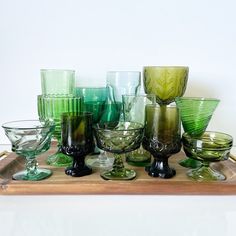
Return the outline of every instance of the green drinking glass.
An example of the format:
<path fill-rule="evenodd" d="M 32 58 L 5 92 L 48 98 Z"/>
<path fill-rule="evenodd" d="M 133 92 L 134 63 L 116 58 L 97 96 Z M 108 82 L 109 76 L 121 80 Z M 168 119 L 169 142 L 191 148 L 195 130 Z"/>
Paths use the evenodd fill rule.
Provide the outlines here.
<path fill-rule="evenodd" d="M 145 117 L 144 136 L 142 144 L 144 149 L 148 151 L 153 155 L 154 159 L 153 163 L 145 168 L 149 175 L 153 177 L 170 178 L 175 176 L 176 172 L 173 168 L 169 167 L 168 162 L 168 158 L 172 155 L 179 152 L 181 149 L 181 124 L 180 120 L 179 111 L 175 104 L 171 102 L 171 104 L 163 106 L 159 106 L 158 104 L 152 105 L 146 105 L 145 113 Z"/>
<path fill-rule="evenodd" d="M 174 101 L 175 98 L 183 96 L 184 92 L 185 92 L 187 83 L 188 77 L 189 68 L 184 66 L 147 66 L 143 68 L 144 85 L 144 89 L 147 94 L 155 94 L 156 96 L 157 103 L 161 105 L 165 105 L 169 104 Z"/>
<path fill-rule="evenodd" d="M 41 69 L 41 83 L 42 95 L 55 95 L 60 96 L 64 95 L 67 96 L 71 96 L 75 95 L 75 71 L 73 70 L 68 70 L 48 69 Z"/>
<path fill-rule="evenodd" d="M 205 131 L 209 123 L 216 108 L 220 101 L 221 100 L 213 98 L 193 97 L 179 97 L 175 99 L 177 105 L 180 110 L 181 119 L 184 131 L 192 137 L 197 137 L 202 135 Z M 201 164 L 200 162 L 196 160 L 187 158 L 188 159 L 181 160 L 179 163 L 181 166 L 189 168 L 196 168 L 202 165 Z"/>
<path fill-rule="evenodd" d="M 61 145 L 61 149 L 63 153 L 72 157 L 73 159 L 73 163 L 71 167 L 67 167 L 65 171 L 66 174 L 75 177 L 81 177 L 92 173 L 92 169 L 85 164 L 85 156 L 92 152 L 94 150 L 93 125 L 93 117 L 92 113 L 86 112 L 79 113 L 62 113 L 61 134 L 62 140 Z"/>
<path fill-rule="evenodd" d="M 122 95 L 123 106 L 124 116 L 124 120 L 128 122 L 134 122 L 141 123 L 144 127 L 145 119 L 145 106 L 149 104 L 154 104 L 156 103 L 156 99 L 155 95 L 150 95 L 145 94 L 143 95 Z M 142 145 L 141 144 L 140 148 L 126 154 L 125 153 L 126 158 L 126 162 L 131 165 L 138 166 L 145 166 L 149 164 L 151 160 L 151 154 L 142 147 Z"/>
<path fill-rule="evenodd" d="M 202 164 L 201 166 L 195 169 L 191 169 L 187 172 L 187 176 L 197 181 L 210 181 L 225 180 L 226 176 L 222 173 L 213 169 L 210 165 L 211 162 L 215 162 L 227 160 L 230 154 L 230 150 L 233 144 L 233 139 L 230 135 L 223 133 L 211 131 L 206 131 L 199 136 L 195 137 L 185 132 L 182 137 L 183 145 L 184 150 L 187 156 L 193 159 L 200 161 Z"/>
<path fill-rule="evenodd" d="M 138 123 L 132 122 L 109 122 L 111 123 L 98 124 L 94 127 L 95 135 L 97 142 L 98 147 L 108 152 L 113 153 L 115 158 L 112 169 L 103 171 L 101 174 L 101 177 L 106 180 L 130 180 L 136 177 L 136 171 L 125 168 L 123 163 L 122 154 L 132 151 L 140 147 L 143 135 L 143 125 Z"/>
<path fill-rule="evenodd" d="M 26 161 L 25 170 L 14 174 L 12 177 L 15 180 L 23 180 L 36 181 L 44 179 L 48 177 L 52 174 L 52 170 L 46 169 L 38 168 L 38 163 L 35 157 L 45 152 L 50 148 L 52 133 L 55 127 L 54 123 L 50 121 L 28 120 L 22 120 L 20 121 L 15 121 L 6 123 L 2 125 L 5 131 L 6 136 L 8 137 L 12 144 L 12 151 L 21 156 L 25 157 Z"/>
<path fill-rule="evenodd" d="M 69 97 L 65 96 L 48 96 L 38 95 L 37 100 L 38 111 L 38 115 L 40 120 L 50 120 L 54 121 L 55 125 L 55 130 L 53 133 L 53 137 L 57 140 L 58 144 L 58 148 L 57 152 L 49 156 L 48 155 L 47 161 L 46 159 L 47 164 L 55 166 L 67 166 L 71 165 L 72 162 L 72 158 L 70 156 L 66 155 L 61 152 L 61 117 L 62 113 L 69 112 L 81 112 L 82 108 L 82 98 L 73 96 Z"/>

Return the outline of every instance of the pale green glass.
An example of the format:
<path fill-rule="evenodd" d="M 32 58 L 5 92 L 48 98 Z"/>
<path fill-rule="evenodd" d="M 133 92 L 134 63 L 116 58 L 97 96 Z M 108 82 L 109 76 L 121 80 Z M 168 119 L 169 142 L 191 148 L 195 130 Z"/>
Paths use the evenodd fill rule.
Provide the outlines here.
<path fill-rule="evenodd" d="M 42 69 L 40 70 L 41 74 L 41 83 L 42 95 L 46 95 L 69 96 L 75 95 L 75 71 L 73 70 L 68 70 L 48 69 Z"/>
<path fill-rule="evenodd" d="M 55 127 L 54 123 L 50 121 L 26 120 L 22 120 L 20 121 L 15 121 L 6 123 L 2 125 L 5 131 L 6 136 L 8 137 L 12 144 L 12 151 L 21 156 L 25 157 L 26 161 L 25 170 L 14 174 L 12 177 L 15 180 L 24 180 L 35 181 L 44 179 L 48 177 L 52 174 L 52 170 L 46 169 L 38 168 L 38 163 L 36 159 L 36 156 L 45 152 L 50 148 L 51 140 L 52 133 Z"/>
<path fill-rule="evenodd" d="M 75 112 L 73 113 L 80 112 L 82 109 L 82 99 L 81 97 L 77 97 L 55 96 L 48 96 L 38 95 L 37 99 L 38 111 L 39 119 L 42 120 L 51 120 L 55 122 L 55 130 L 53 133 L 53 137 L 57 140 L 58 144 L 58 148 L 57 152 L 49 156 L 46 161 L 48 165 L 59 166 L 67 166 L 71 165 L 72 161 L 72 158 L 62 153 L 60 149 L 61 141 L 61 117 L 62 113 L 71 112 Z"/>

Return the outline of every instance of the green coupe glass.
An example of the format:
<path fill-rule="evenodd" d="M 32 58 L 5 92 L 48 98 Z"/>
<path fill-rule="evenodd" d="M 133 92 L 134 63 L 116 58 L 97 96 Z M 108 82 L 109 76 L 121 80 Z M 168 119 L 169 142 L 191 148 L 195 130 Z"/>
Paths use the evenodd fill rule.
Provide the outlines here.
<path fill-rule="evenodd" d="M 53 137 L 57 140 L 58 144 L 58 148 L 57 152 L 49 156 L 48 155 L 47 161 L 46 159 L 47 164 L 55 166 L 67 166 L 71 165 L 72 161 L 72 159 L 70 156 L 66 155 L 61 152 L 61 117 L 62 113 L 69 112 L 80 112 L 82 109 L 82 99 L 81 97 L 69 96 L 48 96 L 38 95 L 37 100 L 38 111 L 39 119 L 42 120 L 50 120 L 54 121 L 55 125 L 55 130 L 53 133 Z"/>
<path fill-rule="evenodd" d="M 213 98 L 193 97 L 179 97 L 175 99 L 177 105 L 180 110 L 181 119 L 184 131 L 189 135 L 193 137 L 197 137 L 202 135 L 205 131 L 217 106 L 220 101 L 221 100 Z M 182 160 L 178 163 L 182 166 L 191 168 L 195 168 L 200 166 L 202 164 L 197 160 L 191 159 L 187 158 L 187 159 Z"/>
<path fill-rule="evenodd" d="M 188 79 L 188 75 L 189 69 L 188 67 L 180 66 L 146 66 L 143 71 L 144 81 L 144 89 L 147 94 L 155 94 L 156 96 L 157 103 L 161 105 L 166 105 L 174 101 L 175 98 L 183 96 L 184 92 L 185 92 Z"/>

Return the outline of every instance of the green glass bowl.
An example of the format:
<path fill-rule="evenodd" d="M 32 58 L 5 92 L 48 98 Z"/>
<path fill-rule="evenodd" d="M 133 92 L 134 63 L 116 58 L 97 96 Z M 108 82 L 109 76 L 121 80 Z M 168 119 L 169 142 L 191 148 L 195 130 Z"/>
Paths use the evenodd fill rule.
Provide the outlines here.
<path fill-rule="evenodd" d="M 229 135 L 224 133 L 211 131 L 206 131 L 199 137 L 191 137 L 188 133 L 184 133 L 182 137 L 183 147 L 186 154 L 189 158 L 199 160 L 203 165 L 198 168 L 187 171 L 187 175 L 193 179 L 200 181 L 213 180 L 224 180 L 227 178 L 221 173 L 216 171 L 210 167 L 210 163 L 220 161 L 227 160 L 229 156 L 233 143 L 233 138 Z"/>

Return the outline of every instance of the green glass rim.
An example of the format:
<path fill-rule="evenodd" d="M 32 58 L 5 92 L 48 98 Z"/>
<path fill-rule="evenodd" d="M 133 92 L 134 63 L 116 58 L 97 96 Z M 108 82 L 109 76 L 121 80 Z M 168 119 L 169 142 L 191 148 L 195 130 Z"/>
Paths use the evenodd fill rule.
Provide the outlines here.
<path fill-rule="evenodd" d="M 156 68 L 161 69 L 184 69 L 189 70 L 189 67 L 187 66 L 143 66 L 144 69 L 149 69 L 147 68 L 154 69 Z"/>
<path fill-rule="evenodd" d="M 42 122 L 39 120 L 15 120 L 17 121 L 13 121 L 7 122 L 3 124 L 2 123 L 2 128 L 6 129 L 23 130 L 30 130 L 41 129 L 50 127 L 54 127 L 55 125 L 55 123 L 51 120 L 47 120 Z M 13 124 L 17 125 L 17 123 L 24 123 L 22 122 L 27 123 L 31 123 L 31 127 L 26 127 L 28 126 L 22 127 L 12 126 Z M 34 126 L 35 127 L 32 127 L 32 123 L 34 122 L 38 124 Z M 42 124 L 44 123 L 45 125 Z"/>
<path fill-rule="evenodd" d="M 68 95 L 64 94 L 66 95 L 58 94 L 51 94 L 47 95 L 37 95 L 38 98 L 47 99 L 66 99 L 64 98 L 72 99 L 70 98 L 78 99 L 82 99 L 82 97 L 74 95 Z"/>
<path fill-rule="evenodd" d="M 147 97 L 148 98 L 149 97 L 156 98 L 156 95 L 152 94 L 137 94 L 139 95 L 131 94 L 123 94 L 122 97 Z"/>
<path fill-rule="evenodd" d="M 185 100 L 189 100 L 190 102 L 190 100 L 199 101 L 213 101 L 220 102 L 220 99 L 214 98 L 199 97 L 177 97 L 176 96 L 175 101 Z"/>
<path fill-rule="evenodd" d="M 169 103 L 171 104 L 165 105 L 161 105 L 157 103 L 153 104 L 148 104 L 144 107 L 146 107 L 149 108 L 147 107 L 158 108 L 164 107 L 171 108 L 177 108 L 176 103 L 174 102 Z"/>
<path fill-rule="evenodd" d="M 113 130 L 117 132 L 132 131 L 137 131 L 145 127 L 144 126 L 144 125 L 140 123 L 136 122 L 107 122 L 102 124 L 104 126 L 102 127 L 100 127 L 99 124 L 96 124 L 92 127 L 96 130 L 100 131 L 104 131 L 111 132 L 109 131 Z M 116 126 L 120 124 L 124 124 L 123 123 L 135 124 L 139 125 L 139 127 L 127 129 L 120 129 L 116 130 L 115 128 L 118 127 Z M 114 127 L 114 128 L 110 129 L 108 128 L 104 128 L 107 126 L 108 126 L 109 128 L 108 123 L 109 124 L 118 124 L 115 126 L 116 127 L 112 126 L 113 125 L 109 126 L 112 127 Z"/>
<path fill-rule="evenodd" d="M 40 69 L 40 72 L 66 72 L 75 73 L 75 70 L 67 69 Z"/>

